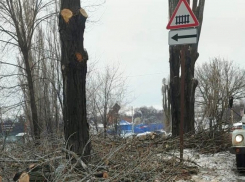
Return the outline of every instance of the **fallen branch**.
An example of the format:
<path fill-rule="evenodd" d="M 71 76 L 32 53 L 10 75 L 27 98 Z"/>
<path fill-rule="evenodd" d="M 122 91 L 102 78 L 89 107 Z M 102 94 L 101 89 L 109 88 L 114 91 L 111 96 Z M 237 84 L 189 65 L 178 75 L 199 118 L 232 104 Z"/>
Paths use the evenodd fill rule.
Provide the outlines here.
<path fill-rule="evenodd" d="M 25 163 L 37 163 L 41 161 L 39 160 L 27 160 L 17 159 L 13 160 L 9 159 L 4 159 L 0 158 L 0 162 L 12 162 Z"/>
<path fill-rule="evenodd" d="M 88 167 L 77 154 L 64 148 L 62 148 L 62 152 L 63 151 L 67 153 L 76 159 L 78 163 L 82 166 L 84 170 L 90 174 L 91 174 L 91 172 L 89 168 Z"/>

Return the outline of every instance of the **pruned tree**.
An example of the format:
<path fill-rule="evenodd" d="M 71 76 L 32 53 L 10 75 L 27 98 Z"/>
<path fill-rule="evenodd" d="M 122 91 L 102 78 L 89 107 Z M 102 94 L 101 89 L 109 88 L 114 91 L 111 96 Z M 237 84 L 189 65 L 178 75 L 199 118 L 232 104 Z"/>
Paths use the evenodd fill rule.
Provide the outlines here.
<path fill-rule="evenodd" d="M 198 43 L 194 44 L 182 46 L 170 46 L 169 49 L 170 58 L 169 56 L 170 70 L 170 88 L 171 102 L 172 124 L 172 132 L 173 136 L 179 135 L 180 123 L 180 57 L 181 59 L 180 52 L 182 48 L 182 54 L 186 56 L 184 58 L 185 60 L 185 100 L 184 102 L 185 106 L 184 110 L 185 114 L 184 118 L 185 122 L 184 127 L 184 132 L 194 131 L 194 112 L 195 94 L 195 90 L 198 84 L 197 80 L 194 77 L 194 69 L 196 61 L 199 55 L 198 50 Z M 205 0 L 192 0 L 192 10 L 196 16 L 199 22 L 198 33 L 198 41 L 200 36 L 203 19 Z M 169 0 L 169 18 L 173 13 L 175 8 L 179 0 Z M 186 1 L 190 4 L 190 0 Z"/>
<path fill-rule="evenodd" d="M 164 118 L 165 131 L 169 133 L 172 132 L 171 125 L 172 125 L 171 120 L 171 104 L 170 91 L 169 84 L 166 83 L 166 79 L 164 78 L 162 82 L 162 86 L 163 104 L 162 102 L 163 106 Z"/>
<path fill-rule="evenodd" d="M 202 114 L 202 119 L 208 118 L 210 123 L 209 124 L 210 128 L 214 127 L 214 120 L 220 130 L 224 123 L 223 120 L 228 109 L 228 102 L 231 95 L 234 99 L 238 100 L 244 97 L 245 93 L 245 70 L 241 69 L 237 66 L 235 66 L 233 62 L 219 58 L 213 58 L 210 62 L 204 63 L 196 68 L 196 77 L 199 83 L 197 89 L 196 98 L 197 96 L 196 108 L 201 108 Z"/>
<path fill-rule="evenodd" d="M 85 23 L 88 16 L 84 9 L 81 8 L 80 4 L 80 0 L 61 0 L 61 3 L 59 19 L 59 28 L 61 43 L 61 65 L 63 80 L 63 108 L 64 128 L 65 138 L 67 141 L 67 148 L 76 153 L 82 157 L 85 161 L 89 160 L 91 145 L 89 135 L 89 126 L 87 121 L 86 98 L 86 81 L 87 65 L 88 55 L 84 47 L 84 37 Z"/>

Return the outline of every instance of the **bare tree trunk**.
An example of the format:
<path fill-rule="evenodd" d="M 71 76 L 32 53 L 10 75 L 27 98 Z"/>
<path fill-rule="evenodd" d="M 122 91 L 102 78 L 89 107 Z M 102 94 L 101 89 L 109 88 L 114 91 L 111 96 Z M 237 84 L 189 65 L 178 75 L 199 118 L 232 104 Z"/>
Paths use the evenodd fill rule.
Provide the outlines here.
<path fill-rule="evenodd" d="M 170 47 L 170 60 L 169 58 L 170 66 L 170 92 L 171 102 L 172 126 L 172 134 L 173 136 L 177 136 L 179 135 L 180 119 L 180 80 L 179 76 L 180 60 L 180 47 L 178 46 L 174 47 Z"/>
<path fill-rule="evenodd" d="M 184 48 L 186 57 L 185 58 L 185 94 L 185 115 L 184 132 L 194 132 L 194 125 L 195 121 L 194 119 L 195 115 L 194 111 L 195 99 L 195 90 L 197 86 L 198 82 L 195 78 L 194 80 L 194 65 L 197 58 L 194 59 L 194 55 L 191 55 L 193 56 L 193 60 L 192 58 L 188 49 L 185 49 Z"/>
<path fill-rule="evenodd" d="M 174 46 L 170 46 L 169 48 L 169 52 L 170 58 L 169 56 L 170 70 L 170 92 L 171 102 L 172 110 L 171 108 L 172 122 L 172 135 L 175 136 L 179 135 L 180 115 L 180 80 L 179 76 L 180 62 L 180 47 L 178 46 L 172 47 Z M 180 0 L 169 0 L 169 18 L 171 17 L 179 1 Z"/>
<path fill-rule="evenodd" d="M 61 10 L 59 19 L 59 23 L 62 55 L 61 58 L 63 81 L 63 93 L 64 97 L 63 106 L 64 126 L 65 138 L 68 144 L 67 146 L 69 150 L 71 150 L 82 157 L 85 161 L 89 160 L 91 145 L 89 138 L 89 126 L 87 122 L 86 105 L 86 91 L 85 87 L 86 83 L 87 63 L 88 57 L 87 53 L 84 49 L 83 43 L 83 39 L 85 24 L 87 18 L 87 14 L 80 6 L 80 0 L 61 0 Z"/>
<path fill-rule="evenodd" d="M 170 92 L 169 85 L 166 84 L 165 82 L 166 82 L 164 78 L 162 88 L 163 101 L 163 105 L 164 115 L 165 116 L 164 121 L 164 127 L 166 132 L 168 133 L 172 132 L 171 125 L 172 125 L 171 120 L 171 109 L 170 98 L 171 100 L 170 96 Z"/>
<path fill-rule="evenodd" d="M 25 102 L 24 103 L 22 107 L 23 107 L 25 117 L 26 117 L 27 122 L 30 127 L 28 133 L 28 134 L 32 134 L 30 135 L 34 136 L 34 131 L 33 133 L 34 129 L 33 124 L 31 116 L 31 108 L 29 103 L 30 97 L 29 90 L 28 88 L 24 88 L 26 87 L 24 83 L 26 78 L 23 76 L 19 76 L 21 77 L 18 77 L 21 87 L 21 89 L 23 93 L 23 97 Z M 22 67 L 24 63 L 23 63 L 22 59 L 18 59 L 18 64 L 21 68 Z M 24 69 L 19 68 L 19 70 L 18 70 L 20 74 L 21 75 L 25 75 L 24 70 Z"/>
<path fill-rule="evenodd" d="M 25 63 L 26 69 L 27 78 L 28 86 L 29 90 L 30 98 L 31 111 L 33 124 L 34 134 L 35 139 L 40 139 L 41 128 L 40 127 L 38 122 L 37 105 L 36 107 L 35 95 L 34 91 L 33 78 L 31 73 L 30 62 L 29 64 L 29 59 L 28 48 L 22 50 L 22 51 Z"/>
<path fill-rule="evenodd" d="M 106 138 L 107 134 L 107 102 L 106 102 L 104 107 L 103 116 L 103 120 L 104 134 L 104 138 Z"/>
<path fill-rule="evenodd" d="M 186 87 L 185 108 L 185 118 L 184 131 L 187 132 L 194 132 L 194 128 L 195 122 L 194 118 L 195 116 L 195 107 L 194 109 L 195 101 L 195 91 L 198 84 L 198 82 L 194 77 L 195 64 L 199 56 L 198 49 L 198 42 L 197 44 L 189 45 L 189 49 L 187 49 L 185 54 L 186 56 L 185 72 L 186 76 L 185 83 Z M 205 0 L 200 0 L 197 4 L 197 0 L 193 0 L 193 4 L 192 9 L 196 16 L 199 22 L 198 33 L 198 41 L 199 41 L 201 30 L 203 19 Z"/>
<path fill-rule="evenodd" d="M 169 19 L 171 17 L 179 1 L 180 0 L 168 0 L 169 4 Z"/>

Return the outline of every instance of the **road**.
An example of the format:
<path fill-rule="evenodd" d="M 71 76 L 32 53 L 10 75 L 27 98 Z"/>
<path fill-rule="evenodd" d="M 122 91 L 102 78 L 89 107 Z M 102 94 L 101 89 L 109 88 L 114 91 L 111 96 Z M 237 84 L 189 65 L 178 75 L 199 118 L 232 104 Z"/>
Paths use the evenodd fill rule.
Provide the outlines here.
<path fill-rule="evenodd" d="M 191 181 L 198 182 L 245 182 L 245 174 L 238 173 L 236 170 L 235 155 L 228 152 L 221 152 L 219 153 L 206 155 L 202 154 L 197 154 L 195 151 L 191 150 L 184 150 L 184 158 L 188 158 L 188 157 L 193 160 L 199 165 L 200 165 L 199 169 L 200 171 L 197 175 L 193 175 Z M 183 180 L 179 180 L 178 182 L 184 182 Z"/>

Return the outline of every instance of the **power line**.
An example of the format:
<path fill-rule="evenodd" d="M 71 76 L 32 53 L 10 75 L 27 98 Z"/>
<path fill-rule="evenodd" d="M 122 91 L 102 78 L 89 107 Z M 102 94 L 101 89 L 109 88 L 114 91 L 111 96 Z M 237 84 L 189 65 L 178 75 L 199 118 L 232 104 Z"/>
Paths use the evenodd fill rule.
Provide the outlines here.
<path fill-rule="evenodd" d="M 163 74 L 161 73 L 153 73 L 151 74 L 147 74 L 137 75 L 133 75 L 127 77 L 132 77 L 145 76 L 158 75 Z"/>

